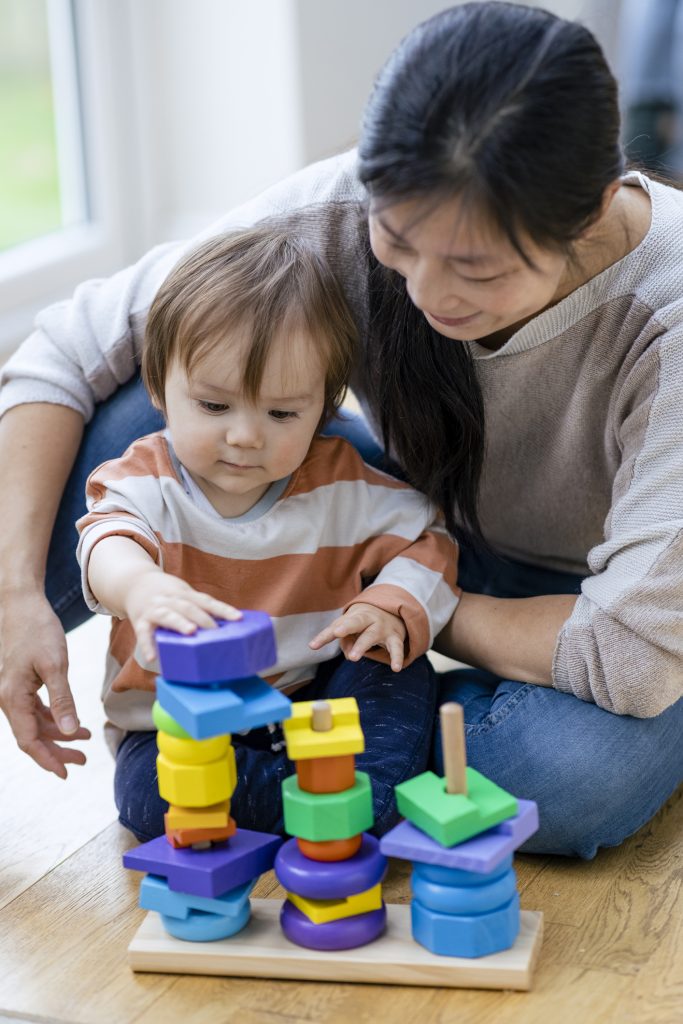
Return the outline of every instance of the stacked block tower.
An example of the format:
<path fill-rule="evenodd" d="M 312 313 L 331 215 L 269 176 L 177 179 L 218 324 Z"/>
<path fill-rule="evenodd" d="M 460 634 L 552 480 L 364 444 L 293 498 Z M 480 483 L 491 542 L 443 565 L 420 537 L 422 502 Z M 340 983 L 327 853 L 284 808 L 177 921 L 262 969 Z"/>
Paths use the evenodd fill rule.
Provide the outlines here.
<path fill-rule="evenodd" d="M 514 850 L 539 828 L 536 804 L 530 801 L 519 801 L 466 764 L 462 707 L 451 702 L 440 709 L 445 778 L 428 771 L 396 787 L 397 807 L 406 819 L 383 837 L 380 848 L 384 854 L 413 861 L 411 916 L 413 938 L 433 953 L 446 956 L 479 957 L 512 947 L 519 930 L 519 900 L 512 860 Z"/>
<path fill-rule="evenodd" d="M 170 804 L 165 820 L 165 834 L 124 854 L 124 866 L 149 873 L 141 883 L 140 906 L 159 912 L 165 929 L 175 937 L 192 941 L 213 941 L 236 933 L 246 926 L 250 916 L 249 895 L 258 876 L 272 867 L 281 837 L 238 828 L 230 813 L 231 798 L 237 783 L 235 756 L 230 734 L 288 718 L 292 702 L 255 674 L 277 662 L 272 622 L 265 613 L 245 611 L 239 621 L 219 623 L 215 629 L 202 629 L 189 636 L 162 629 L 155 632 L 161 668 L 153 714 L 158 733 L 157 766 L 160 796 Z"/>
<path fill-rule="evenodd" d="M 371 783 L 367 773 L 355 771 L 355 755 L 365 750 L 357 702 L 353 697 L 326 701 L 296 703 L 284 729 L 288 755 L 296 765 L 296 774 L 286 779 L 282 786 L 285 830 L 293 837 L 280 848 L 275 861 L 275 873 L 288 894 L 279 919 L 285 936 L 295 944 L 318 950 L 341 950 L 364 945 L 378 937 L 386 926 L 386 911 L 380 887 L 388 865 L 377 840 L 366 832 L 374 823 Z"/>

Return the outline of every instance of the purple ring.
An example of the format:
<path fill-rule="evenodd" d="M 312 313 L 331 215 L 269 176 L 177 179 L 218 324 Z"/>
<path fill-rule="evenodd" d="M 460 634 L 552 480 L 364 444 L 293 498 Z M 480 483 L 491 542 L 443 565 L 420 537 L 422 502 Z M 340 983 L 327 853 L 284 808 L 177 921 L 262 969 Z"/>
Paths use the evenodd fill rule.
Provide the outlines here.
<path fill-rule="evenodd" d="M 277 878 L 286 890 L 301 896 L 314 899 L 330 899 L 345 898 L 372 888 L 383 880 L 387 869 L 387 859 L 379 850 L 379 840 L 364 832 L 359 850 L 351 857 L 345 860 L 328 862 L 315 861 L 307 857 L 301 852 L 295 838 L 284 843 L 276 856 L 274 868 Z"/>
<path fill-rule="evenodd" d="M 284 902 L 280 916 L 280 921 L 283 932 L 288 939 L 298 945 L 321 951 L 329 951 L 355 948 L 369 943 L 381 935 L 386 925 L 386 908 L 383 902 L 381 909 L 320 924 L 315 924 L 288 900 Z"/>

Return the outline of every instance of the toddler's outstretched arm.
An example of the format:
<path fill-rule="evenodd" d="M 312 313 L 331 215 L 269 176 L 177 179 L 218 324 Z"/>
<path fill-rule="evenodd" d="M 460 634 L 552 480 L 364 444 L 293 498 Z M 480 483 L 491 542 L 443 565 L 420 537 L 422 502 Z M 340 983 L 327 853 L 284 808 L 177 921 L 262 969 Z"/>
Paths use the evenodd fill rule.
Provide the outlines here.
<path fill-rule="evenodd" d="M 193 633 L 198 627 L 210 628 L 216 625 L 216 619 L 236 620 L 242 614 L 232 606 L 195 589 L 178 577 L 163 571 L 137 542 L 126 536 L 107 536 L 100 540 L 91 551 L 88 563 L 88 584 L 100 604 L 118 618 L 127 618 L 131 622 L 143 655 L 151 663 L 157 655 L 153 631 L 159 626 L 187 634 Z"/>

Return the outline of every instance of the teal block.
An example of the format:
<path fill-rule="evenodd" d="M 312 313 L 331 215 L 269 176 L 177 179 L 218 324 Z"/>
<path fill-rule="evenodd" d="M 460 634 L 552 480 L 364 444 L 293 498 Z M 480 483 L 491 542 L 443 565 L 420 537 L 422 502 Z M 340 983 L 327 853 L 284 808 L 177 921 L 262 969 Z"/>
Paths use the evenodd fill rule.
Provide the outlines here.
<path fill-rule="evenodd" d="M 221 916 L 235 917 L 241 914 L 243 905 L 248 902 L 249 896 L 255 884 L 256 879 L 243 884 L 216 897 L 200 896 L 195 894 L 178 892 L 171 890 L 166 879 L 157 875 L 149 874 L 143 878 L 140 886 L 139 907 L 158 912 L 164 916 L 187 920 L 192 911 L 201 911 Z"/>
<path fill-rule="evenodd" d="M 447 914 L 467 915 L 488 913 L 501 907 L 513 900 L 516 890 L 516 873 L 511 869 L 492 881 L 483 882 L 480 875 L 477 884 L 466 884 L 462 885 L 437 883 L 425 878 L 416 865 L 411 878 L 411 886 L 413 898 L 428 909 Z"/>
<path fill-rule="evenodd" d="M 157 677 L 157 699 L 160 706 L 193 738 L 198 740 L 228 733 L 234 733 L 280 721 L 291 716 L 291 700 L 259 677 L 255 676 L 226 683 L 220 688 L 185 685 L 169 682 L 162 677 Z"/>
<path fill-rule="evenodd" d="M 474 958 L 492 954 L 511 947 L 514 943 L 520 928 L 519 897 L 516 893 L 510 902 L 492 912 L 475 915 L 456 915 L 440 913 L 425 907 L 416 900 L 411 903 L 412 934 L 415 940 L 436 955 Z"/>
<path fill-rule="evenodd" d="M 374 819 L 371 783 L 366 772 L 355 772 L 355 786 L 337 793 L 315 794 L 303 790 L 299 787 L 296 774 L 291 776 L 282 783 L 284 822 L 285 831 L 291 835 L 314 842 L 345 839 L 371 829 Z"/>
<path fill-rule="evenodd" d="M 248 900 L 242 907 L 237 915 L 232 917 L 197 911 L 190 911 L 188 918 L 183 920 L 161 914 L 161 919 L 164 927 L 167 932 L 177 938 L 185 941 L 208 942 L 227 938 L 239 932 L 248 924 L 251 913 L 251 907 Z"/>
<path fill-rule="evenodd" d="M 395 791 L 398 810 L 409 821 L 443 846 L 450 847 L 462 842 L 518 814 L 518 804 L 517 799 L 475 770 L 468 767 L 466 771 L 468 795 L 446 793 L 446 780 L 429 771 L 396 786 Z"/>

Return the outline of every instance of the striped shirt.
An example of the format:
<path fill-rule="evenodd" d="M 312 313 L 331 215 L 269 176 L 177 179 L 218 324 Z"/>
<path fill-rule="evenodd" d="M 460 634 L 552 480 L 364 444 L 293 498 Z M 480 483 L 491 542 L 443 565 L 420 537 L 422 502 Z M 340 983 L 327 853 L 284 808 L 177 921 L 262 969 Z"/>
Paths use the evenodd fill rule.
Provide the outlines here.
<path fill-rule="evenodd" d="M 109 615 L 88 586 L 88 560 L 93 547 L 106 536 L 127 536 L 137 541 L 164 571 L 180 577 L 196 589 L 240 607 L 264 610 L 273 618 L 279 660 L 261 674 L 278 688 L 289 692 L 315 674 L 317 664 L 338 655 L 340 648 L 336 641 L 315 652 L 308 647 L 309 640 L 354 602 L 370 603 L 400 617 L 406 626 L 406 663 L 428 650 L 436 633 L 447 623 L 457 604 L 459 593 L 456 583 L 457 548 L 446 532 L 435 520 L 435 511 L 426 498 L 405 484 L 366 465 L 351 444 L 338 437 L 317 437 L 300 468 L 287 480 L 273 483 L 259 504 L 239 518 L 224 518 L 196 493 L 177 458 L 169 437 L 163 431 L 137 440 L 120 459 L 106 462 L 92 473 L 87 484 L 87 514 L 76 524 L 80 534 L 78 552 L 86 601 L 91 609 Z M 134 631 L 129 621 L 113 618 L 103 695 L 108 720 L 119 730 L 152 729 L 151 709 L 155 686 L 155 671 L 137 661 Z M 386 652 L 376 649 L 369 656 L 387 662 Z"/>

